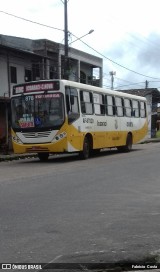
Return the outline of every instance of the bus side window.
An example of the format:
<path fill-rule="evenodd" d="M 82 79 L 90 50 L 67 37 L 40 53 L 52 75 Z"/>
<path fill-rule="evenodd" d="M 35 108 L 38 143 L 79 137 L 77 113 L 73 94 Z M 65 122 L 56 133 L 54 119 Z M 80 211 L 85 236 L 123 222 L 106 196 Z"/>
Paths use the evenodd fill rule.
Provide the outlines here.
<path fill-rule="evenodd" d="M 116 108 L 117 116 L 122 117 L 124 115 L 124 111 L 122 102 L 122 98 L 120 97 L 115 97 L 115 102 Z"/>
<path fill-rule="evenodd" d="M 113 115 L 117 115 L 117 107 L 115 102 L 115 98 L 116 97 L 112 96 L 113 106 Z"/>
<path fill-rule="evenodd" d="M 74 88 L 66 87 L 66 103 L 67 113 L 71 112 L 74 113 L 79 113 L 78 97 L 78 93 L 76 89 Z"/>
<path fill-rule="evenodd" d="M 122 98 L 122 106 L 123 112 L 123 116 L 125 116 L 125 109 L 124 102 L 124 98 Z"/>
<path fill-rule="evenodd" d="M 100 115 L 105 115 L 105 110 L 104 99 L 104 95 L 96 93 L 93 93 L 93 94 L 94 110 L 95 114 Z"/>
<path fill-rule="evenodd" d="M 132 107 L 131 100 L 127 98 L 124 98 L 124 102 L 125 116 L 130 117 L 131 117 L 132 113 Z"/>
<path fill-rule="evenodd" d="M 80 91 L 80 97 L 81 111 L 83 113 L 85 113 L 85 102 L 83 100 L 83 93 L 84 92 Z"/>
<path fill-rule="evenodd" d="M 79 109 L 78 96 L 77 90 L 71 89 L 70 101 L 71 105 L 71 112 L 74 113 L 79 113 Z"/>
<path fill-rule="evenodd" d="M 137 117 L 139 117 L 139 101 L 136 100 L 132 100 L 132 116 Z"/>
<path fill-rule="evenodd" d="M 146 116 L 146 103 L 142 101 L 140 103 L 140 117 L 145 118 Z"/>
<path fill-rule="evenodd" d="M 70 90 L 66 89 L 66 104 L 67 114 L 70 110 L 70 98 L 69 91 Z"/>
<path fill-rule="evenodd" d="M 100 106 L 101 114 L 104 115 L 105 115 L 105 106 L 104 95 L 102 95 L 102 102 Z"/>
<path fill-rule="evenodd" d="M 106 113 L 108 116 L 112 116 L 115 115 L 115 108 L 114 97 L 110 95 L 106 95 L 105 97 L 105 101 Z"/>
<path fill-rule="evenodd" d="M 81 91 L 83 90 L 80 91 L 81 108 L 81 112 L 85 114 L 93 114 L 93 98 L 92 93 L 86 90 Z"/>
<path fill-rule="evenodd" d="M 69 123 L 71 123 L 77 119 L 78 119 L 80 115 L 79 112 L 78 94 L 78 93 L 76 88 L 74 88 L 66 87 L 66 108 L 67 110 Z"/>

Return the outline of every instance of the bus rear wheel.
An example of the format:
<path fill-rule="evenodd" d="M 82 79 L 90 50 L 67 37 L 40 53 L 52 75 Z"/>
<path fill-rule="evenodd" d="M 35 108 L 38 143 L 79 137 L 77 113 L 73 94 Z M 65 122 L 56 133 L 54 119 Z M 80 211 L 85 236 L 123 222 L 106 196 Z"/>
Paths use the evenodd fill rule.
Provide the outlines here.
<path fill-rule="evenodd" d="M 130 152 L 132 149 L 132 143 L 133 145 L 132 140 L 132 135 L 130 134 L 128 134 L 127 137 L 125 149 L 126 152 Z"/>
<path fill-rule="evenodd" d="M 44 162 L 48 160 L 49 154 L 50 153 L 38 153 L 38 157 L 40 161 Z"/>
<path fill-rule="evenodd" d="M 133 135 L 129 134 L 128 133 L 126 141 L 126 145 L 125 146 L 121 146 L 117 147 L 118 151 L 121 152 L 130 152 L 132 149 L 132 144 L 133 144 L 132 140 L 132 136 Z"/>
<path fill-rule="evenodd" d="M 87 137 L 84 138 L 83 146 L 83 150 L 81 151 L 80 151 L 79 155 L 80 159 L 84 159 L 84 160 L 89 158 L 90 152 L 90 146 L 89 141 Z"/>
<path fill-rule="evenodd" d="M 92 149 L 91 151 L 91 155 L 94 156 L 99 155 L 101 150 L 102 149 Z"/>

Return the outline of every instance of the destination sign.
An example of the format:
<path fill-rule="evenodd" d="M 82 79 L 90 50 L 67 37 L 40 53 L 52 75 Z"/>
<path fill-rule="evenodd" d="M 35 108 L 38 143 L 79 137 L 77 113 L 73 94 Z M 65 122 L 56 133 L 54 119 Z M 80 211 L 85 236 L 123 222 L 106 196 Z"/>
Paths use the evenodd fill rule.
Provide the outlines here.
<path fill-rule="evenodd" d="M 54 90 L 59 90 L 59 81 L 52 82 L 48 82 L 42 81 L 44 82 L 38 82 L 20 85 L 14 86 L 13 89 L 13 94 L 17 94 L 33 92 L 45 91 Z"/>

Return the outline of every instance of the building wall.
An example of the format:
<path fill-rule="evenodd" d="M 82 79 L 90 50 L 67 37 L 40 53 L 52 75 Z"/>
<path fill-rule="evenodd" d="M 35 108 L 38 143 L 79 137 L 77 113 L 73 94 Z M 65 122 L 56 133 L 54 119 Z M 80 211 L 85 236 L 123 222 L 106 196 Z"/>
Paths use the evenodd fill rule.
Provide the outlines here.
<path fill-rule="evenodd" d="M 2 145 L 6 143 L 6 138 L 8 125 L 6 121 L 6 115 L 7 117 L 6 110 L 6 104 L 2 102 L 0 102 L 0 151 L 2 146 Z"/>
<path fill-rule="evenodd" d="M 77 50 L 73 48 L 69 48 L 69 51 L 68 56 L 71 61 L 72 65 L 70 73 L 69 79 L 72 80 L 80 82 L 81 81 L 80 76 L 80 71 L 81 71 L 86 74 L 86 77 L 87 79 L 85 83 L 87 84 L 91 84 L 92 86 L 92 82 L 87 78 L 93 76 L 93 69 L 95 68 L 99 69 L 99 75 L 97 75 L 98 82 L 99 84 L 98 86 L 102 87 L 103 85 L 103 79 L 102 75 L 103 71 L 103 60 L 100 58 L 90 54 Z M 61 57 L 61 59 L 63 59 L 64 53 L 64 47 L 62 44 L 59 49 L 59 54 Z M 63 63 L 61 66 L 63 67 Z"/>
<path fill-rule="evenodd" d="M 0 103 L 0 141 L 4 138 L 5 138 L 7 126 L 6 121 L 5 105 L 4 103 Z"/>
<path fill-rule="evenodd" d="M 0 55 L 0 96 L 8 96 L 8 78 L 7 63 L 7 57 L 3 55 Z"/>
<path fill-rule="evenodd" d="M 7 57 L 3 56 L 1 56 L 0 59 L 0 96 L 3 97 L 9 97 L 10 91 L 15 84 L 24 82 L 25 72 L 25 67 L 31 67 L 31 63 L 27 58 L 21 59 L 16 58 L 18 57 L 11 56 L 11 57 L 9 56 L 7 61 Z M 10 68 L 11 66 L 16 68 L 17 80 L 17 82 L 12 83 L 11 80 Z M 9 70 L 8 68 L 9 66 Z M 9 82 L 10 80 L 10 84 Z"/>
<path fill-rule="evenodd" d="M 80 82 L 81 80 L 81 76 L 82 75 L 78 74 L 78 61 L 76 61 L 72 62 L 72 63 L 69 76 L 69 80 Z M 92 67 L 84 63 L 80 63 L 80 68 L 79 66 L 80 72 L 83 72 L 84 73 L 86 77 L 86 82 L 84 83 L 88 84 L 89 83 L 88 80 L 89 77 L 92 77 L 92 73 L 93 71 Z"/>

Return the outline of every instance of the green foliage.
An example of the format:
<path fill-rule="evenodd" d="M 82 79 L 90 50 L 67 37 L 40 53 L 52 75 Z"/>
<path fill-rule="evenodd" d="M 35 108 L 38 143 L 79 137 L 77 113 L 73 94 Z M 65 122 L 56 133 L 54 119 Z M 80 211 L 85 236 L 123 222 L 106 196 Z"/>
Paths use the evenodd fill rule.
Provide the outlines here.
<path fill-rule="evenodd" d="M 159 129 L 156 133 L 156 138 L 160 138 L 160 131 Z"/>

